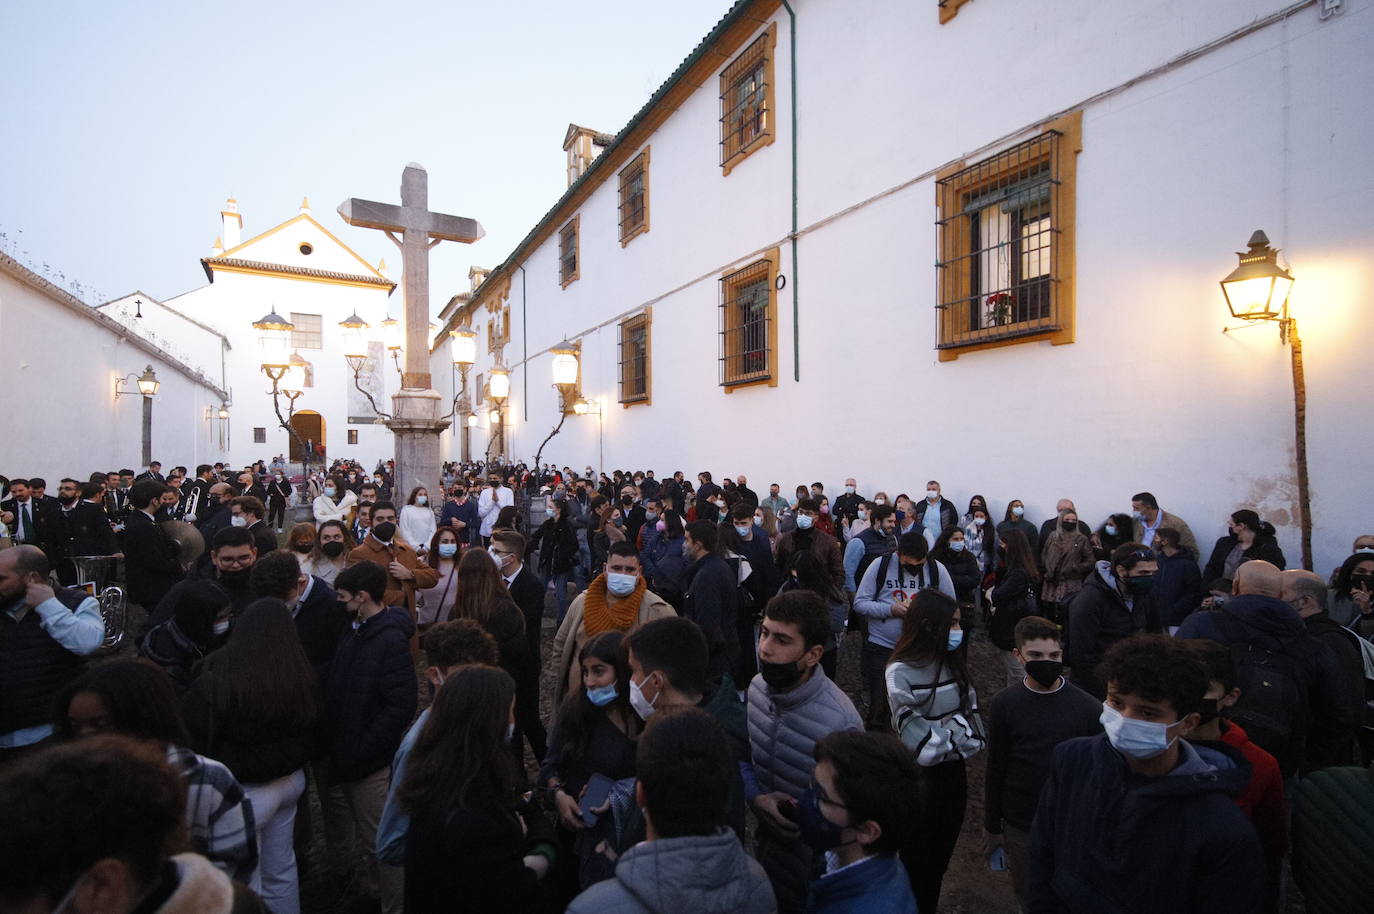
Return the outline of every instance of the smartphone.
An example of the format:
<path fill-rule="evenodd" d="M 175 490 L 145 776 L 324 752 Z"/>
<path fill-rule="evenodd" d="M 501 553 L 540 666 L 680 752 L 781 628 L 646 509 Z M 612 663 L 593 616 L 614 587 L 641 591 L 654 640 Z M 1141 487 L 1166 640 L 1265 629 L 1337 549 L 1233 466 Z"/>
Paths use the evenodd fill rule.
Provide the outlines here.
<path fill-rule="evenodd" d="M 988 866 L 990 870 L 996 872 L 1005 871 L 1007 868 L 1007 861 L 1005 849 L 999 846 L 992 851 L 988 856 Z"/>
<path fill-rule="evenodd" d="M 604 804 L 615 781 L 607 776 L 598 773 L 593 774 L 587 785 L 579 805 L 579 809 L 584 825 L 591 827 L 597 823 L 599 815 L 592 810 Z"/>

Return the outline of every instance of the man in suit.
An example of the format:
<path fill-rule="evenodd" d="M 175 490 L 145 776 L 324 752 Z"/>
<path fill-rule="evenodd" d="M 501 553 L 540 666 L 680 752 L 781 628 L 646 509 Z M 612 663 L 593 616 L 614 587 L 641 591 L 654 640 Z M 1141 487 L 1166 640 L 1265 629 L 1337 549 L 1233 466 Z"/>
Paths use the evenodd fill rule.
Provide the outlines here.
<path fill-rule="evenodd" d="M 41 508 L 47 512 L 49 517 L 55 517 L 60 505 L 57 498 L 46 493 L 46 481 L 40 477 L 30 477 L 30 495 L 39 503 Z"/>
<path fill-rule="evenodd" d="M 190 485 L 185 504 L 182 519 L 189 523 L 195 524 L 200 518 L 202 512 L 206 512 L 208 505 L 210 489 L 215 480 L 212 466 L 208 464 L 201 464 L 196 467 L 196 478 Z"/>
<path fill-rule="evenodd" d="M 123 550 L 129 600 L 151 611 L 174 585 L 184 577 L 179 558 L 180 547 L 156 522 L 154 515 L 166 486 L 153 480 L 147 480 L 132 486 L 128 499 L 133 508 L 126 524 Z"/>
<path fill-rule="evenodd" d="M 140 481 L 144 479 L 151 479 L 160 482 L 167 481 L 161 471 L 162 466 L 160 461 L 153 460 L 149 465 L 147 470 L 136 477 L 135 481 Z"/>
<path fill-rule="evenodd" d="M 497 560 L 499 569 L 511 596 L 525 617 L 525 633 L 530 653 L 538 668 L 539 646 L 545 602 L 545 585 L 523 561 L 526 545 L 524 536 L 513 530 L 502 529 L 493 532 L 488 552 Z M 536 674 L 523 682 L 517 681 L 516 710 L 517 734 L 514 745 L 519 748 L 519 736 L 523 735 L 528 740 L 535 757 L 542 759 L 547 751 L 547 736 L 538 715 L 538 678 Z"/>
<path fill-rule="evenodd" d="M 291 611 L 303 649 L 322 684 L 327 679 L 329 667 L 341 639 L 349 630 L 351 618 L 339 604 L 334 590 L 322 579 L 302 572 L 297 556 L 285 549 L 261 557 L 251 566 L 250 585 L 254 598 L 274 598 L 283 600 Z"/>
<path fill-rule="evenodd" d="M 59 484 L 59 508 L 56 541 L 65 560 L 75 556 L 112 555 L 118 550 L 114 535 L 106 516 L 99 503 L 101 487 L 90 483 L 82 484 L 73 479 L 65 478 Z M 57 563 L 59 579 L 65 586 L 72 586 L 79 579 L 76 567 L 69 559 Z"/>
<path fill-rule="evenodd" d="M 29 479 L 15 479 L 10 482 L 11 497 L 0 503 L 0 511 L 12 516 L 11 537 L 15 544 L 28 544 L 42 548 L 51 558 L 52 519 L 46 507 L 38 498 L 34 497 Z"/>
<path fill-rule="evenodd" d="M 132 509 L 129 504 L 129 497 L 128 488 L 123 486 L 121 474 L 116 471 L 110 471 L 105 477 L 105 494 L 103 502 L 103 506 L 112 524 L 122 525 Z"/>
<path fill-rule="evenodd" d="M 278 548 L 277 539 L 268 527 L 264 520 L 265 509 L 263 503 L 255 496 L 241 495 L 229 500 L 230 522 L 232 526 L 245 527 L 253 537 L 258 556 L 264 556 Z"/>
<path fill-rule="evenodd" d="M 245 471 L 237 476 L 237 495 L 257 497 L 265 506 L 268 496 L 265 486 L 259 483 L 253 472 Z"/>

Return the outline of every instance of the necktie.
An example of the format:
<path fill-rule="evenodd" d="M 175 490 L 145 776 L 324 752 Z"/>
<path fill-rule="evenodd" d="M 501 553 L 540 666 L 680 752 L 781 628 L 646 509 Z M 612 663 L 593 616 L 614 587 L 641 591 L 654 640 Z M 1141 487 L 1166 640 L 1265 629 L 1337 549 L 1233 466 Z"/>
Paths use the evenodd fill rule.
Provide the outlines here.
<path fill-rule="evenodd" d="M 25 503 L 20 506 L 21 516 L 20 530 L 22 542 L 30 543 L 36 538 L 34 531 L 32 517 L 30 511 L 30 503 Z"/>

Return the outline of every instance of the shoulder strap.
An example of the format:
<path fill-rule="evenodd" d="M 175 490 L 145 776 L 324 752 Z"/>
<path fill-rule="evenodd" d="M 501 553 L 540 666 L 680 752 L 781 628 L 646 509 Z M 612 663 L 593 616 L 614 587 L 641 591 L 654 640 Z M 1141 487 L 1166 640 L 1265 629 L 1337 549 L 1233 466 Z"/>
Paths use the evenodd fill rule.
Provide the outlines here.
<path fill-rule="evenodd" d="M 874 599 L 881 593 L 882 586 L 887 570 L 890 565 L 892 553 L 886 553 L 880 558 L 875 582 L 875 586 Z"/>

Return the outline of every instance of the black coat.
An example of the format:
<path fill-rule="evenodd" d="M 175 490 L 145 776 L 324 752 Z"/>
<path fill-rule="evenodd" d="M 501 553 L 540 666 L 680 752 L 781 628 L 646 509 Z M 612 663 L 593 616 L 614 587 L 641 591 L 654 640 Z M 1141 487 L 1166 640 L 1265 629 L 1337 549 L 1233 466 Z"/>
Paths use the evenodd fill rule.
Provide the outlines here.
<path fill-rule="evenodd" d="M 696 491 L 695 505 L 698 519 L 713 519 L 711 512 L 717 510 L 709 505 L 710 499 L 721 493 L 722 489 L 712 482 L 701 484 Z"/>
<path fill-rule="evenodd" d="M 349 615 L 338 602 L 336 593 L 330 585 L 318 577 L 312 576 L 311 589 L 305 600 L 300 603 L 295 614 L 295 626 L 306 656 L 316 671 L 320 685 L 327 681 L 330 666 L 334 658 L 341 640 L 349 631 L 351 620 Z"/>
<path fill-rule="evenodd" d="M 389 607 L 366 621 L 340 642 L 326 682 L 322 719 L 325 763 L 332 784 L 359 780 L 389 765 L 416 711 L 418 701 L 417 680 L 408 644 L 415 626 L 404 608 Z"/>
<path fill-rule="evenodd" d="M 31 498 L 29 502 L 34 538 L 29 544 L 39 546 L 52 559 L 61 556 L 59 519 L 53 515 L 52 503 L 44 499 Z M 15 520 L 11 526 L 11 537 L 14 542 L 18 543 L 17 537 L 21 522 L 17 499 L 9 498 L 0 503 L 0 511 L 12 512 Z"/>
<path fill-rule="evenodd" d="M 1178 626 L 1189 614 L 1198 609 L 1204 596 L 1203 579 L 1194 556 L 1186 547 L 1181 547 L 1172 558 L 1159 552 L 1158 569 L 1153 587 L 1153 596 L 1158 607 L 1162 626 Z"/>
<path fill-rule="evenodd" d="M 942 497 L 939 504 L 941 530 L 958 524 L 959 514 L 952 502 Z M 919 502 L 915 503 L 913 512 L 918 526 L 923 526 L 925 515 L 930 506 L 930 502 L 923 497 Z"/>
<path fill-rule="evenodd" d="M 1070 681 L 1099 699 L 1105 699 L 1105 685 L 1097 678 L 1096 669 L 1109 646 L 1140 631 L 1157 632 L 1161 629 L 1153 596 L 1149 594 L 1135 597 L 1130 608 L 1117 588 L 1102 578 L 1103 563 L 1099 563 L 1069 605 L 1069 625 L 1066 633 L 1064 659 L 1071 670 Z"/>
<path fill-rule="evenodd" d="M 211 670 L 200 675 L 180 701 L 180 709 L 190 739 L 189 747 L 198 753 L 223 763 L 242 784 L 262 784 L 288 775 L 300 769 L 312 756 L 315 744 L 314 719 L 275 718 L 262 709 L 240 710 L 228 706 L 223 695 L 224 685 L 217 671 Z"/>
<path fill-rule="evenodd" d="M 260 558 L 278 548 L 278 540 L 265 521 L 259 521 L 247 528 L 254 539 L 254 544 Z"/>
<path fill-rule="evenodd" d="M 179 559 L 180 547 L 163 529 L 142 511 L 135 511 L 129 517 L 126 524 L 123 546 L 128 598 L 148 611 L 156 607 L 171 588 L 184 577 Z"/>
<path fill-rule="evenodd" d="M 510 595 L 520 609 L 524 618 L 525 634 L 529 657 L 534 659 L 536 665 L 541 652 L 539 647 L 544 612 L 546 587 L 528 564 L 523 564 L 519 572 L 509 586 Z"/>
<path fill-rule="evenodd" d="M 671 505 L 672 509 L 677 513 L 685 517 L 685 495 L 681 483 L 675 479 L 670 479 L 662 484 L 660 491 L 660 500 Z"/>
<path fill-rule="evenodd" d="M 169 619 L 149 629 L 137 645 L 139 655 L 152 661 L 161 667 L 171 678 L 178 694 L 184 693 L 193 683 L 198 672 L 197 665 L 205 658 L 206 649 L 196 643 L 182 631 L 175 619 Z"/>
<path fill-rule="evenodd" d="M 1267 561 L 1282 570 L 1286 567 L 1286 559 L 1274 536 L 1261 533 L 1256 535 L 1250 547 L 1242 552 L 1242 561 L 1261 560 Z M 1225 562 L 1230 553 L 1238 544 L 1238 538 L 1232 534 L 1217 540 L 1203 573 L 1203 580 L 1206 585 L 1225 576 Z"/>
<path fill-rule="evenodd" d="M 61 542 L 63 554 L 67 556 L 110 555 L 117 551 L 117 544 L 106 514 L 99 505 L 80 499 L 70 510 L 59 513 L 59 538 Z"/>
<path fill-rule="evenodd" d="M 736 618 L 738 610 L 738 585 L 735 574 L 725 561 L 714 555 L 707 555 L 699 559 L 686 569 L 684 577 L 685 591 L 684 615 L 698 624 L 706 636 L 710 652 L 710 670 L 713 675 L 732 675 L 740 648 L 736 627 Z"/>
<path fill-rule="evenodd" d="M 973 601 L 983 578 L 983 572 L 977 559 L 967 550 L 960 552 L 946 549 L 937 554 L 932 552 L 931 557 L 944 566 L 949 573 L 958 599 L 962 602 L 968 603 Z"/>
<path fill-rule="evenodd" d="M 538 567 L 540 574 L 547 578 L 571 571 L 578 561 L 579 553 L 579 544 L 571 521 L 566 516 L 558 520 L 551 517 L 545 520 L 535 532 L 527 549 L 527 554 L 531 554 L 538 549 Z"/>

